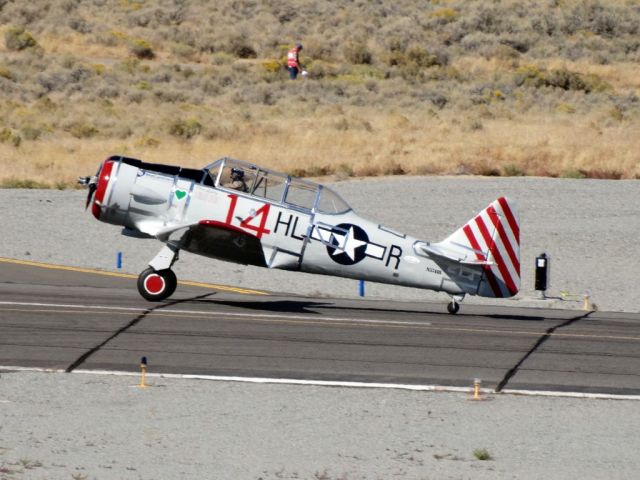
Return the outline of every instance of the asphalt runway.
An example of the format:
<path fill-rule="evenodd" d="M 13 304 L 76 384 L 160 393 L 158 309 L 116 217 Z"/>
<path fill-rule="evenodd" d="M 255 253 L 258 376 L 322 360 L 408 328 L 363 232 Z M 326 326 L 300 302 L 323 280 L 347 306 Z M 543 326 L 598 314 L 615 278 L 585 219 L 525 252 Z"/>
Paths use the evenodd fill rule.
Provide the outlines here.
<path fill-rule="evenodd" d="M 501 391 L 526 390 L 640 395 L 640 317 L 636 314 L 462 305 L 459 315 L 446 314 L 446 303 L 419 303 L 358 299 L 307 298 L 205 284 L 180 284 L 172 299 L 158 304 L 146 302 L 137 293 L 135 277 L 76 269 L 54 268 L 4 260 L 0 262 L 0 366 L 76 370 L 139 371 L 140 357 L 147 356 L 150 372 L 204 375 L 387 383 L 413 385 L 471 386 L 474 378 L 481 378 L 483 387 Z"/>

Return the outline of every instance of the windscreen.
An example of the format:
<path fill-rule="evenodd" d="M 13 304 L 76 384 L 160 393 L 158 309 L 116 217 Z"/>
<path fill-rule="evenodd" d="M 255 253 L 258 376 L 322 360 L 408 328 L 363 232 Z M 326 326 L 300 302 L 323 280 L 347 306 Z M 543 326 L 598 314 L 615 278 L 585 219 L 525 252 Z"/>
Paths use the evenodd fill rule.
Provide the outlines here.
<path fill-rule="evenodd" d="M 318 211 L 328 214 L 336 214 L 343 213 L 351 209 L 349 205 L 336 193 L 326 187 L 322 187 L 318 207 Z"/>

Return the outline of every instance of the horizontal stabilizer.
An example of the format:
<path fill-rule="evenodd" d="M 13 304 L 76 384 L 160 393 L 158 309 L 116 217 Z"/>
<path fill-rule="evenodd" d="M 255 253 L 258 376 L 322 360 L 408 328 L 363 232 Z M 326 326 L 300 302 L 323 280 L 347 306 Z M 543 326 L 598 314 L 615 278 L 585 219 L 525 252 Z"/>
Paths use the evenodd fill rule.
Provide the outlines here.
<path fill-rule="evenodd" d="M 469 252 L 468 256 L 462 253 L 460 249 L 452 250 L 447 249 L 441 245 L 419 244 L 415 248 L 431 256 L 436 256 L 462 264 L 471 265 L 493 265 L 493 263 L 486 260 L 481 260 L 476 257 L 476 251 L 472 249 L 460 246 Z"/>

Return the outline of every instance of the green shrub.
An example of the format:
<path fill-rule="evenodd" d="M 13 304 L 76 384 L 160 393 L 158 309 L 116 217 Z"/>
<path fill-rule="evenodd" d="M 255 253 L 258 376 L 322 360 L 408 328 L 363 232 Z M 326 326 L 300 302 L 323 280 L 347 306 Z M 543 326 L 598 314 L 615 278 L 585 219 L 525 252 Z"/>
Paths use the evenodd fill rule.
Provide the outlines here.
<path fill-rule="evenodd" d="M 625 118 L 624 112 L 622 108 L 618 105 L 616 105 L 607 111 L 609 117 L 619 122 L 623 121 Z"/>
<path fill-rule="evenodd" d="M 389 164 L 384 166 L 382 169 L 382 174 L 387 175 L 403 175 L 407 173 L 402 166 L 398 163 L 394 161 Z"/>
<path fill-rule="evenodd" d="M 127 73 L 132 75 L 140 70 L 141 61 L 137 58 L 128 58 L 120 63 L 118 66 L 119 69 Z"/>
<path fill-rule="evenodd" d="M 34 106 L 38 111 L 43 112 L 51 112 L 55 111 L 59 106 L 54 102 L 47 96 L 40 98 L 35 104 Z"/>
<path fill-rule="evenodd" d="M 5 143 L 12 143 L 15 147 L 19 147 L 22 141 L 21 136 L 17 134 L 10 129 L 5 127 L 0 132 L 0 142 Z"/>
<path fill-rule="evenodd" d="M 429 51 L 425 48 L 419 45 L 415 45 L 408 48 L 405 54 L 408 62 L 413 63 L 419 67 L 424 68 L 435 66 L 445 66 L 448 62 L 448 57 L 443 54 L 437 54 Z"/>
<path fill-rule="evenodd" d="M 257 58 L 257 53 L 256 51 L 244 35 L 238 35 L 231 38 L 227 44 L 226 51 L 236 57 L 244 59 Z"/>
<path fill-rule="evenodd" d="M 503 167 L 503 173 L 502 171 L 503 176 L 509 177 L 520 176 L 524 176 L 527 174 L 526 173 L 520 166 L 512 164 L 508 164 Z"/>
<path fill-rule="evenodd" d="M 584 75 L 564 69 L 560 69 L 547 71 L 536 66 L 528 65 L 518 69 L 514 77 L 515 85 L 539 88 L 548 86 L 570 91 L 582 91 L 586 93 L 597 92 L 602 92 L 612 90 L 612 86 L 595 74 Z"/>
<path fill-rule="evenodd" d="M 616 170 L 596 169 L 591 170 L 580 170 L 584 174 L 586 178 L 599 179 L 610 179 L 617 180 L 623 178 L 623 172 Z"/>
<path fill-rule="evenodd" d="M 573 179 L 581 179 L 586 178 L 586 174 L 581 170 L 576 170 L 571 169 L 569 170 L 562 172 L 561 176 L 562 178 Z"/>
<path fill-rule="evenodd" d="M 515 74 L 514 81 L 516 85 L 521 86 L 533 87 L 538 88 L 546 85 L 546 79 L 544 71 L 538 67 L 533 65 L 529 65 L 518 68 Z"/>
<path fill-rule="evenodd" d="M 556 106 L 555 111 L 559 113 L 563 113 L 572 114 L 576 112 L 576 111 L 575 107 L 568 103 L 564 102 L 562 102 Z"/>
<path fill-rule="evenodd" d="M 29 48 L 36 47 L 37 43 L 33 36 L 22 27 L 10 27 L 5 33 L 5 44 L 8 50 L 19 51 Z"/>
<path fill-rule="evenodd" d="M 228 53 L 224 52 L 216 52 L 212 55 L 211 59 L 212 63 L 219 66 L 223 65 L 227 65 L 233 63 L 234 59 L 234 57 Z"/>
<path fill-rule="evenodd" d="M 193 61 L 198 53 L 197 49 L 191 46 L 180 43 L 175 43 L 171 45 L 171 51 L 177 56 L 182 59 L 189 61 Z"/>
<path fill-rule="evenodd" d="M 91 67 L 92 70 L 94 74 L 98 75 L 102 75 L 104 74 L 106 70 L 106 66 L 103 64 L 93 64 Z"/>
<path fill-rule="evenodd" d="M 144 90 L 149 90 L 151 89 L 151 85 L 148 81 L 144 80 L 140 80 L 135 86 L 137 89 Z"/>
<path fill-rule="evenodd" d="M 160 144 L 161 142 L 157 139 L 153 137 L 148 136 L 144 136 L 136 141 L 135 144 L 136 147 L 140 147 L 157 148 Z"/>
<path fill-rule="evenodd" d="M 169 129 L 169 133 L 174 136 L 185 139 L 190 139 L 195 136 L 201 133 L 202 129 L 202 124 L 198 120 L 194 118 L 188 119 L 179 119 L 175 120 L 170 124 Z"/>
<path fill-rule="evenodd" d="M 1 130 L 0 131 L 0 142 L 4 143 L 9 141 L 12 137 L 12 133 L 11 129 L 5 127 Z"/>
<path fill-rule="evenodd" d="M 34 141 L 38 139 L 41 135 L 42 134 L 42 130 L 41 129 L 36 127 L 27 126 L 21 129 L 21 131 L 22 137 L 26 139 L 27 140 Z"/>
<path fill-rule="evenodd" d="M 321 177 L 333 174 L 334 170 L 332 166 L 325 165 L 323 166 L 313 166 L 304 168 L 304 167 L 293 168 L 290 173 L 292 176 L 299 177 Z"/>
<path fill-rule="evenodd" d="M 350 42 L 343 46 L 343 50 L 344 56 L 346 61 L 353 64 L 372 64 L 372 55 L 365 43 L 361 42 L 352 43 Z"/>
<path fill-rule="evenodd" d="M 47 189 L 51 186 L 48 184 L 30 179 L 20 179 L 15 177 L 11 177 L 5 179 L 0 182 L 0 188 L 12 188 L 35 189 Z"/>
<path fill-rule="evenodd" d="M 264 70 L 265 71 L 269 73 L 276 73 L 281 71 L 285 67 L 284 66 L 280 61 L 273 59 L 269 59 L 262 61 L 261 65 Z"/>
<path fill-rule="evenodd" d="M 491 460 L 493 459 L 491 455 L 488 451 L 489 450 L 482 448 L 484 449 L 478 449 L 474 450 L 473 454 L 476 459 L 483 461 Z"/>
<path fill-rule="evenodd" d="M 129 50 L 136 58 L 141 59 L 151 59 L 155 58 L 155 54 L 150 44 L 146 41 L 142 39 L 134 39 L 129 42 L 128 46 Z"/>
<path fill-rule="evenodd" d="M 500 170 L 496 167 L 486 164 L 482 164 L 476 168 L 475 174 L 477 175 L 493 177 L 499 177 L 501 174 Z"/>
<path fill-rule="evenodd" d="M 339 69 L 337 65 L 320 60 L 313 61 L 312 68 L 310 64 L 309 68 L 313 70 L 311 70 L 314 78 L 316 79 L 328 77 L 334 77 L 338 75 Z"/>
<path fill-rule="evenodd" d="M 81 121 L 76 121 L 67 126 L 66 130 L 73 136 L 80 139 L 85 138 L 89 138 L 93 137 L 99 133 L 98 129 L 92 124 Z"/>
<path fill-rule="evenodd" d="M 8 80 L 14 80 L 14 77 L 11 71 L 7 68 L 1 65 L 0 66 L 0 77 L 4 78 Z"/>
<path fill-rule="evenodd" d="M 446 8 L 441 8 L 436 10 L 432 12 L 430 16 L 439 20 L 443 22 L 448 23 L 454 21 L 458 17 L 459 13 L 456 9 L 450 8 L 444 7 Z"/>

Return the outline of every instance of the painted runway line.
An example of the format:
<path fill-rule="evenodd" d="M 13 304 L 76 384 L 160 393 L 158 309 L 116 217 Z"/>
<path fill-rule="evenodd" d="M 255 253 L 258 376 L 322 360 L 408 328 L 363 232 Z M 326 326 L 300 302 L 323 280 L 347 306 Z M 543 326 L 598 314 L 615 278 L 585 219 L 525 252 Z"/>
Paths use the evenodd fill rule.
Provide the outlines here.
<path fill-rule="evenodd" d="M 282 320 L 285 314 L 287 321 L 294 320 L 352 323 L 359 323 L 377 325 L 429 326 L 429 322 L 364 319 L 343 317 L 331 317 L 319 315 L 295 315 L 285 311 L 283 314 L 249 313 L 208 311 L 201 310 L 165 309 L 159 310 L 131 307 L 120 307 L 95 305 L 63 304 L 32 302 L 20 302 L 0 301 L 0 305 L 57 308 L 61 309 L 66 308 L 82 310 L 99 310 L 119 312 L 128 312 L 135 314 L 146 312 L 152 315 L 165 316 L 183 316 L 212 317 L 230 317 L 252 319 L 265 319 Z M 33 310 L 27 309 L 18 311 L 25 312 L 34 311 L 49 312 L 53 310 Z M 65 310 L 55 310 L 57 314 Z"/>
<path fill-rule="evenodd" d="M 318 380 L 253 377 L 224 376 L 188 374 L 153 373 L 146 372 L 146 378 L 207 380 L 211 381 L 302 386 L 315 386 L 353 388 L 388 389 L 429 392 L 458 393 L 474 393 L 474 387 L 459 387 L 453 386 L 385 383 L 367 382 L 329 381 Z M 491 389 L 481 388 L 480 392 L 485 395 L 493 395 L 497 396 L 512 395 L 534 396 L 564 398 L 594 399 L 617 400 L 631 400 L 636 401 L 640 400 L 640 395 L 628 395 L 595 393 L 548 391 L 506 389 L 497 394 Z M 99 370 L 77 369 L 70 374 L 139 377 L 141 373 L 112 370 Z M 61 369 L 54 369 L 31 367 L 0 366 L 0 371 L 8 371 L 44 373 L 68 373 Z"/>
<path fill-rule="evenodd" d="M 7 263 L 21 265 L 31 266 L 48 269 L 69 271 L 81 273 L 87 273 L 120 278 L 137 279 L 138 275 L 113 272 L 77 267 L 22 260 L 0 257 L 0 263 Z M 269 295 L 269 293 L 262 291 L 222 285 L 200 282 L 179 280 L 177 284 L 188 286 L 192 286 L 251 295 Z"/>
<path fill-rule="evenodd" d="M 120 315 L 131 313 L 139 314 L 141 312 L 164 317 L 179 316 L 201 318 L 243 318 L 249 320 L 293 324 L 328 324 L 332 323 L 350 325 L 373 325 L 385 327 L 427 329 L 441 331 L 506 335 L 529 336 L 540 337 L 541 331 L 534 331 L 501 329 L 493 327 L 467 327 L 439 325 L 435 325 L 430 322 L 417 321 L 383 320 L 360 318 L 334 317 L 323 316 L 319 314 L 313 315 L 299 315 L 286 312 L 282 314 L 227 312 L 175 309 L 168 308 L 160 310 L 140 307 L 123 307 L 100 305 L 70 304 L 0 301 L 0 305 L 11 306 L 36 307 L 65 309 L 74 309 L 82 314 L 82 310 L 95 311 L 104 314 L 112 313 Z M 548 335 L 551 337 L 617 340 L 640 342 L 640 336 L 626 335 L 603 335 L 596 333 L 576 333 L 554 332 Z M 31 311 L 45 313 L 49 312 L 64 313 L 64 310 L 30 310 L 4 309 L 0 310 L 27 312 Z"/>

